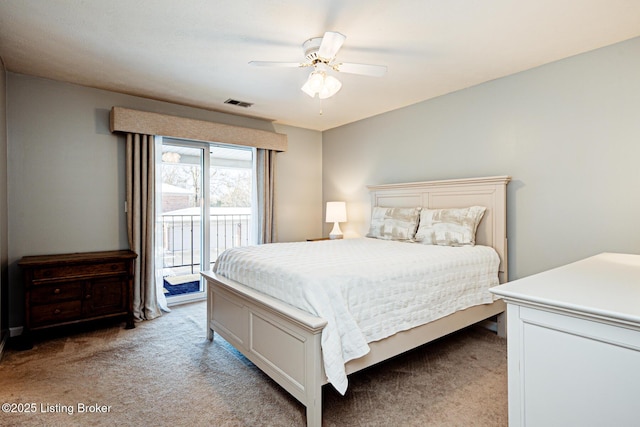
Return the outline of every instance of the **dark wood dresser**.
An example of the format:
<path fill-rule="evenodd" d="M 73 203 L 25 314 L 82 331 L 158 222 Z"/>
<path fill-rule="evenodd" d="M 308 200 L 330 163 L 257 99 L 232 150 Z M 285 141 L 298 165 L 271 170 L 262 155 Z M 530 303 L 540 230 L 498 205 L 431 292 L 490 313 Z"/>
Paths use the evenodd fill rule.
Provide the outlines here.
<path fill-rule="evenodd" d="M 33 330 L 112 317 L 122 317 L 126 319 L 126 328 L 134 328 L 133 309 L 133 288 L 134 264 L 137 254 L 128 250 L 34 256 L 25 256 L 18 263 L 23 272 L 25 289 L 25 326 L 27 334 Z"/>

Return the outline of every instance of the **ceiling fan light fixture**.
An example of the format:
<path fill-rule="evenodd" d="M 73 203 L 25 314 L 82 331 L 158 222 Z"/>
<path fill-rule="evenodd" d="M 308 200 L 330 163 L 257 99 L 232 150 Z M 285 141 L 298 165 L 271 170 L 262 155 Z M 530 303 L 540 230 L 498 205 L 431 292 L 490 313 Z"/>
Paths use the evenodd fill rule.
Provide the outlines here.
<path fill-rule="evenodd" d="M 310 96 L 314 98 L 315 94 L 321 91 L 324 84 L 325 73 L 321 71 L 313 71 L 309 76 L 302 88 L 302 90 Z"/>
<path fill-rule="evenodd" d="M 332 76 L 326 76 L 324 80 L 324 84 L 322 88 L 319 93 L 319 98 L 324 99 L 328 98 L 336 94 L 340 90 L 342 85 L 340 81 L 336 78 Z"/>
<path fill-rule="evenodd" d="M 320 99 L 326 99 L 336 94 L 340 90 L 342 85 L 339 80 L 332 76 L 327 76 L 326 72 L 317 70 L 312 72 L 307 80 L 301 89 L 304 92 L 313 98 L 317 93 Z"/>
<path fill-rule="evenodd" d="M 341 89 L 342 83 L 335 77 L 328 75 L 328 72 L 340 72 L 380 77 L 386 73 L 388 67 L 381 65 L 375 65 L 340 62 L 336 62 L 336 56 L 346 38 L 343 34 L 332 31 L 326 31 L 322 37 L 314 37 L 307 40 L 302 45 L 307 62 L 281 62 L 249 61 L 250 65 L 257 66 L 294 67 L 314 67 L 312 71 L 301 90 L 314 99 L 317 94 L 320 99 L 325 99 L 333 96 Z"/>

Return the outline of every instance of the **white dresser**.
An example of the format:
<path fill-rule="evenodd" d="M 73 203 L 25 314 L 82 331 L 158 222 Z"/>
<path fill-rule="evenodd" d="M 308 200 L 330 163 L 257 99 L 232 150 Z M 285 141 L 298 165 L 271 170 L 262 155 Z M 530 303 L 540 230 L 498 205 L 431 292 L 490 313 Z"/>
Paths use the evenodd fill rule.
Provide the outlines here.
<path fill-rule="evenodd" d="M 535 427 L 568 426 L 640 426 L 640 255 L 604 253 L 571 264 L 495 287 L 491 290 L 507 302 L 509 417 L 509 425 Z"/>

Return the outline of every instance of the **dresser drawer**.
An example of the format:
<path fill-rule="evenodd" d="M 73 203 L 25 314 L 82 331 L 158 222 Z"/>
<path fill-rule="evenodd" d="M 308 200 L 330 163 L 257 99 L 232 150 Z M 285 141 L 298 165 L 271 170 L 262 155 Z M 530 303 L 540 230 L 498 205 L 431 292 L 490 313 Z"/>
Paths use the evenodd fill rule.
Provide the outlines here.
<path fill-rule="evenodd" d="M 33 276 L 34 280 L 49 280 L 69 278 L 112 273 L 127 273 L 127 262 L 107 262 L 109 263 L 80 265 L 54 266 L 47 268 L 35 269 L 33 272 Z"/>
<path fill-rule="evenodd" d="M 58 285 L 42 286 L 34 287 L 30 293 L 30 303 L 34 305 L 50 304 L 60 302 L 67 300 L 78 300 L 82 298 L 83 288 L 82 282 L 72 282 L 70 283 L 62 283 Z"/>
<path fill-rule="evenodd" d="M 82 303 L 79 301 L 71 301 L 35 306 L 30 307 L 30 317 L 31 323 L 30 327 L 33 328 L 43 325 L 75 320 L 80 318 L 82 313 Z"/>

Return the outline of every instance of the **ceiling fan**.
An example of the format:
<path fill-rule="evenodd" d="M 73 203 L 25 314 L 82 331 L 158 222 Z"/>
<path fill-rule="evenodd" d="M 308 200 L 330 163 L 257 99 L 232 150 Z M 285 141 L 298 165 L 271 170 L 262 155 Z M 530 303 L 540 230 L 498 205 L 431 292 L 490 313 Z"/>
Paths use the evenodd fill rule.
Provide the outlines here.
<path fill-rule="evenodd" d="M 340 89 L 342 85 L 340 81 L 326 72 L 330 70 L 347 73 L 379 77 L 386 73 L 387 66 L 338 62 L 335 58 L 346 38 L 342 33 L 328 31 L 321 37 L 311 38 L 305 41 L 302 46 L 305 54 L 306 62 L 286 62 L 252 61 L 248 64 L 256 66 L 279 67 L 314 67 L 308 79 L 301 89 L 311 97 L 318 95 L 320 99 L 326 99 L 336 94 Z"/>

